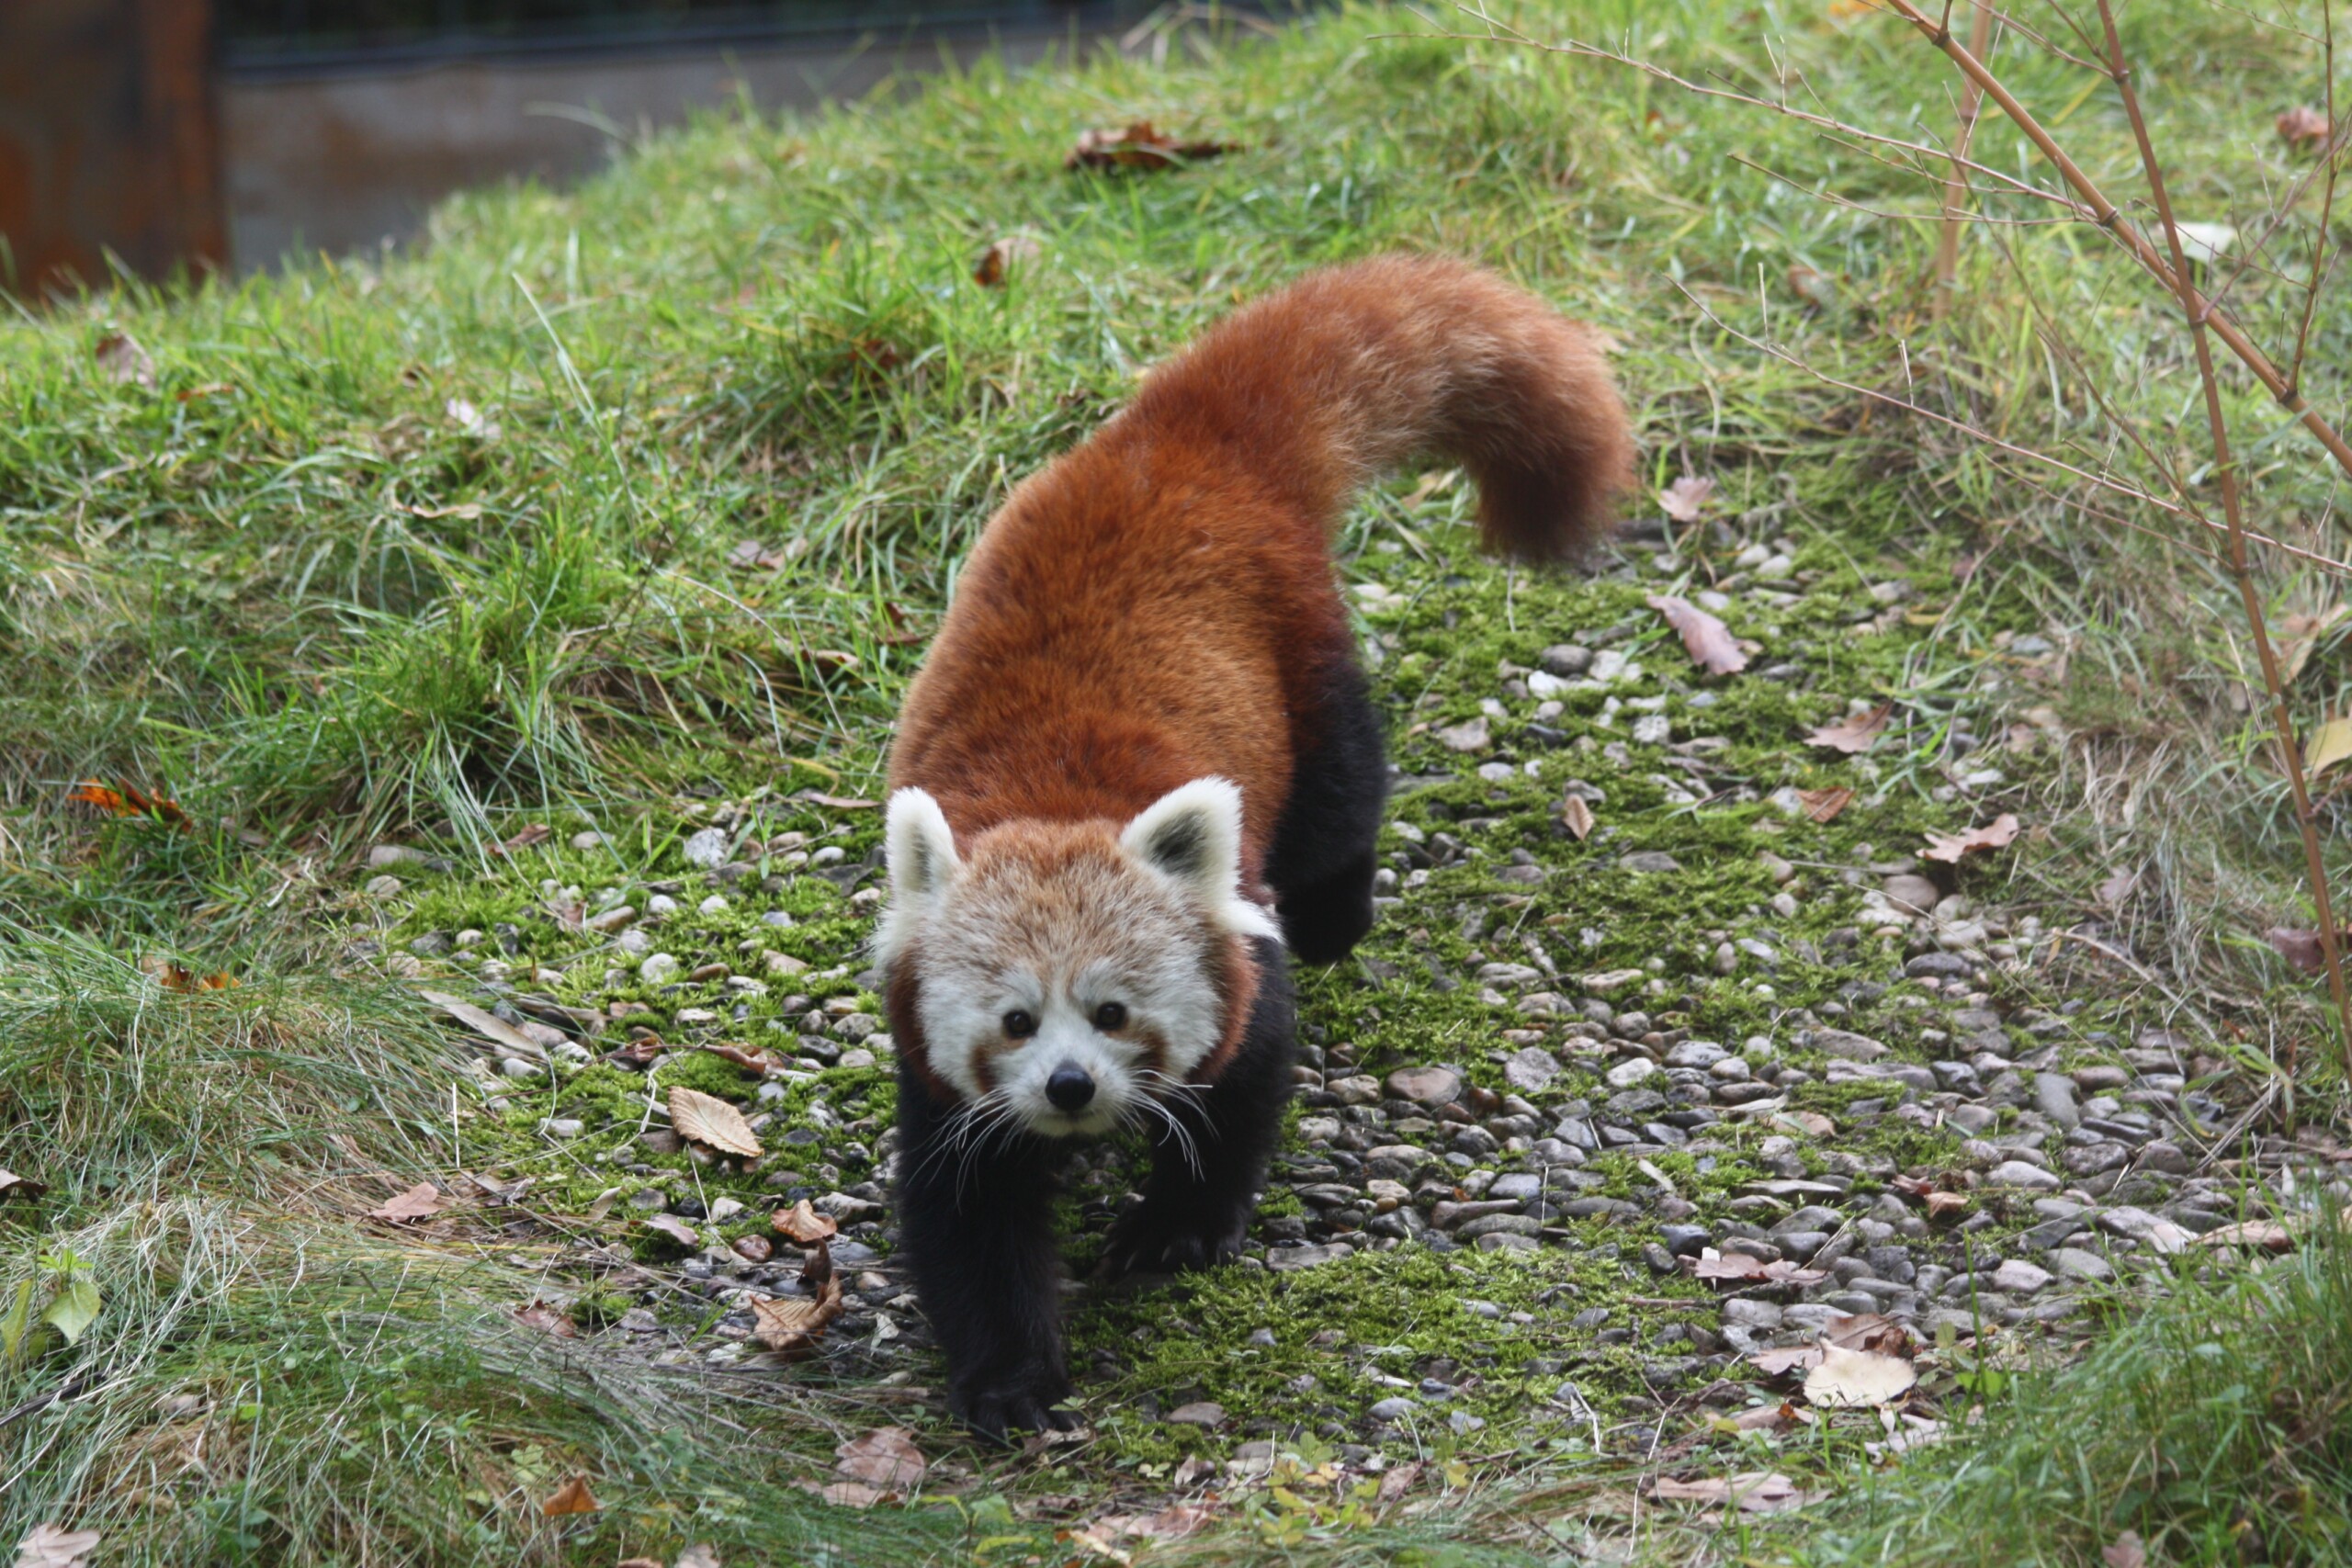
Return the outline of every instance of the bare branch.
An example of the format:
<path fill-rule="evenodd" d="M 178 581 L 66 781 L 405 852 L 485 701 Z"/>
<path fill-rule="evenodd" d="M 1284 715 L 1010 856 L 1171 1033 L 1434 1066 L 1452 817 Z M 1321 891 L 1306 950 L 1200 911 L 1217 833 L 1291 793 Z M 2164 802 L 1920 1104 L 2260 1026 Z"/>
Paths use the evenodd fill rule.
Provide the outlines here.
<path fill-rule="evenodd" d="M 1949 313 L 1954 287 L 1962 223 L 1970 188 L 1963 164 L 1973 141 L 1982 100 L 1982 89 L 1972 80 L 1963 83 L 1951 172 L 1944 189 L 1943 221 L 1934 265 L 1934 288 L 1930 302 L 1931 320 L 1940 320 Z M 1976 0 L 1972 30 L 1972 51 L 1981 57 L 1989 51 L 1994 17 L 1990 5 Z"/>

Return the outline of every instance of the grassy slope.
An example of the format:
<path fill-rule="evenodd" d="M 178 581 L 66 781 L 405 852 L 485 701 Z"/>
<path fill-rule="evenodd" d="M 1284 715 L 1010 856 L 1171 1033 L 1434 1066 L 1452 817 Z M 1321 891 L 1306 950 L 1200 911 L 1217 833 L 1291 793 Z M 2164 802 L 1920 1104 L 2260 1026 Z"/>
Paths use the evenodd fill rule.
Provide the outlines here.
<path fill-rule="evenodd" d="M 1829 782 L 1784 743 L 1843 696 L 1910 689 L 1919 730 L 1823 856 L 1950 820 L 1932 772 L 1940 726 L 1993 733 L 2012 695 L 1984 678 L 1994 636 L 2057 622 L 2089 633 L 2055 697 L 2094 739 L 2041 782 L 2055 841 L 2006 891 L 2064 906 L 2120 855 L 2146 855 L 2161 886 L 2122 919 L 2260 1011 L 2295 1003 L 2289 976 L 2226 939 L 2290 915 L 2272 784 L 2235 771 L 2226 791 L 2188 786 L 2243 744 L 2216 580 L 2086 530 L 2064 510 L 1715 333 L 1675 285 L 1859 380 L 1882 381 L 1912 340 L 1930 231 L 1810 200 L 1731 154 L 1875 204 L 1929 205 L 1917 185 L 1780 122 L 1660 93 L 1634 77 L 1504 51 L 1384 37 L 1421 24 L 1369 11 L 1264 46 L 1192 34 L 1165 69 L 1117 62 L 1014 82 L 984 68 L 897 108 L 852 108 L 807 125 L 716 122 L 657 141 L 579 194 L 514 191 L 453 202 L 418 258 L 321 266 L 185 299 L 119 293 L 0 327 L 0 621 L 15 675 L 0 705 L 7 835 L 0 1162 L 55 1189 L 7 1239 L 92 1258 L 114 1302 L 84 1359 L 126 1379 L 112 1396 L 0 1429 L 9 1529 L 67 1497 L 160 1560 L 504 1560 L 554 1550 L 554 1529 L 517 1505 L 569 1466 L 626 1478 L 630 1505 L 582 1531 L 582 1552 L 712 1535 L 780 1553 L 823 1531 L 845 1558 L 894 1562 L 999 1528 L 940 1511 L 876 1517 L 848 1533 L 797 1499 L 818 1426 L 871 1418 L 854 1390 L 786 1392 L 741 1408 L 658 1368 L 593 1383 L 502 1325 L 517 1254 L 462 1263 L 336 1224 L 380 1171 L 444 1173 L 456 1160 L 434 1042 L 345 944 L 353 923 L 406 933 L 510 915 L 551 879 L 613 874 L 554 858 L 500 878 L 424 880 L 414 908 L 379 913 L 355 893 L 354 853 L 386 833 L 434 840 L 486 873 L 479 849 L 523 822 L 591 818 L 614 837 L 624 878 L 671 869 L 679 799 L 872 786 L 885 719 L 967 539 L 1012 479 L 1099 421 L 1144 365 L 1232 302 L 1309 264 L 1404 243 L 1482 255 L 1615 334 L 1657 472 L 1714 474 L 1729 516 L 1778 505 L 1826 592 L 1893 571 L 1948 584 L 1954 558 L 1994 547 L 1935 623 L 1871 645 L 1820 635 L 1825 678 L 1807 694 L 1747 690 L 1720 718 L 1738 765 L 1775 782 Z M 1464 718 L 1532 626 L 1634 620 L 1638 589 L 1507 583 L 1453 542 L 1461 496 L 1395 488 L 1350 528 L 1351 577 L 1429 582 L 1409 540 L 1463 576 L 1372 626 L 1397 636 L 1385 689 L 1401 723 Z M 2181 202 L 2209 214 L 2281 173 L 2245 107 L 2312 71 L 2305 53 L 2211 11 L 2148 7 L 2133 22 L 2159 59 L 2161 132 L 2188 139 Z M 1954 396 L 1994 428 L 2063 441 L 2090 419 L 2073 371 L 2033 351 L 2033 310 L 1980 243 L 1951 336 Z M 2141 290 L 2084 235 L 2007 231 L 2044 299 L 2092 332 L 2128 407 L 2171 417 L 2181 355 Z M 1676 816 L 1629 780 L 1615 799 L 1706 881 L 1612 894 L 1594 964 L 1643 961 L 1688 910 L 1761 897 L 1743 825 Z M 1769 21 L 1841 112 L 1885 125 L 1942 103 L 1944 79 L 1923 52 L 1871 20 L 1835 27 L 1808 11 Z M 1137 115 L 1234 139 L 1249 150 L 1170 179 L 1071 177 L 1058 164 L 1075 128 Z M 173 1438 L 147 1427 L 153 1398 L 190 1388 L 215 1405 L 203 1434 L 243 1456 L 175 1512 L 146 1510 L 113 1467 Z M 1605 6 L 1530 14 L 1539 31 L 1621 32 L 1693 69 L 1752 75 L 1767 64 L 1755 26 Z M 65 785 L 90 773 L 169 789 L 197 826 L 97 825 L 60 806 Z M 2266 505 L 2320 516 L 2325 477 L 2287 441 L 2266 449 Z M 1466 1016 L 1419 996 L 1378 1042 L 1399 1061 L 1434 1050 Z M 246 983 L 192 1001 L 156 994 L 128 960 L 159 953 Z M 967 279 L 978 249 L 1020 229 L 1044 250 L 1003 291 Z M 2118 115 L 2085 98 L 2066 127 L 2103 175 L 2128 152 Z M 92 354 L 103 331 L 128 330 L 154 358 L 156 389 L 109 380 Z M 2014 84 L 2030 102 L 2067 103 L 2082 79 L 2020 61 Z M 1840 303 L 1807 316 L 1785 285 L 1792 265 L 1832 276 Z M 2307 664 L 2305 700 L 2341 700 L 2342 660 Z M 0 1404 L 52 1385 L 55 1368 L 0 1373 Z M 1725 987 L 1708 1022 L 1734 1038 L 1752 1000 Z M 2254 276 L 2247 303 L 2266 324 L 2292 301 Z M 744 540 L 788 558 L 774 572 L 729 564 Z M 1333 979 L 1317 1003 L 1341 1028 L 1355 1005 Z M 1498 842 L 1542 823 L 1532 788 Z"/>

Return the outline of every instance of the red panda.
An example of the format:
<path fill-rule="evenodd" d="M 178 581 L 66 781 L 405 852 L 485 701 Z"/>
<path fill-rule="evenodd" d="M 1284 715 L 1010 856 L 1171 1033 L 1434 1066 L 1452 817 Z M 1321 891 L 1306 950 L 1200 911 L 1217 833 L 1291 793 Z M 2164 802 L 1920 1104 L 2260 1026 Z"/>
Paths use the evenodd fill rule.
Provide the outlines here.
<path fill-rule="evenodd" d="M 979 1433 L 1069 1425 L 1050 1210 L 1056 1168 L 1072 1139 L 1140 1123 L 1154 1144 L 1143 1201 L 1112 1233 L 1104 1273 L 1205 1268 L 1238 1252 L 1290 1092 L 1295 1020 L 1285 953 L 1317 964 L 1341 958 L 1370 928 L 1375 840 L 1388 779 L 1382 739 L 1329 558 L 1332 529 L 1363 484 L 1418 453 L 1461 464 L 1476 480 L 1483 544 L 1517 559 L 1566 560 L 1601 535 L 1634 463 L 1628 418 L 1594 339 L 1540 300 L 1488 273 L 1441 257 L 1388 256 L 1318 272 L 1235 312 L 1146 378 L 1128 408 L 1016 490 L 981 534 L 905 705 L 889 764 L 887 907 L 875 943 L 899 1063 L 899 1218 L 919 1298 L 946 1356 L 951 1406 Z"/>

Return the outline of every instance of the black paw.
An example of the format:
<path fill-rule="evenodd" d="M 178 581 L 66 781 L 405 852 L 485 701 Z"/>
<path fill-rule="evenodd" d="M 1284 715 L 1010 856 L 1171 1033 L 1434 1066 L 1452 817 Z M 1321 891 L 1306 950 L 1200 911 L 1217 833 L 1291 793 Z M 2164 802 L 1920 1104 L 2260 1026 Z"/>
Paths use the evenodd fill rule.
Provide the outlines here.
<path fill-rule="evenodd" d="M 1015 1429 L 1069 1431 L 1076 1428 L 1080 1420 L 1073 1413 L 1054 1407 L 1072 1392 L 1067 1378 L 1059 1373 L 1041 1372 L 976 1381 L 950 1390 L 949 1401 L 952 1411 L 978 1436 L 997 1444 L 1009 1446 L 1008 1431 Z"/>
<path fill-rule="evenodd" d="M 1201 1270 L 1233 1261 L 1238 1255 L 1246 1230 L 1247 1215 L 1204 1224 L 1198 1213 L 1178 1213 L 1148 1201 L 1114 1224 L 1096 1271 L 1100 1279 L 1115 1280 L 1130 1274 L 1159 1274 Z"/>

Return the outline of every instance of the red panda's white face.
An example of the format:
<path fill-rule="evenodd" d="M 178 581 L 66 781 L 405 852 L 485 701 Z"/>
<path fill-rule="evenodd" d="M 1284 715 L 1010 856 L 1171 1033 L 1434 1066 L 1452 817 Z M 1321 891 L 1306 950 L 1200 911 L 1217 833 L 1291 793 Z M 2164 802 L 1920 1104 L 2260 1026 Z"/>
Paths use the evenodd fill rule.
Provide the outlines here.
<path fill-rule="evenodd" d="M 891 889 L 876 951 L 895 991 L 910 976 L 925 1064 L 977 1116 L 1051 1136 L 1095 1134 L 1155 1111 L 1158 1101 L 1178 1093 L 1225 1038 L 1240 967 L 1239 938 L 1279 935 L 1272 915 L 1239 892 L 1239 792 L 1224 780 L 1204 779 L 1176 789 L 1127 824 L 1017 822 L 981 832 L 961 853 L 935 800 L 921 789 L 901 789 L 890 800 L 888 847 Z"/>

